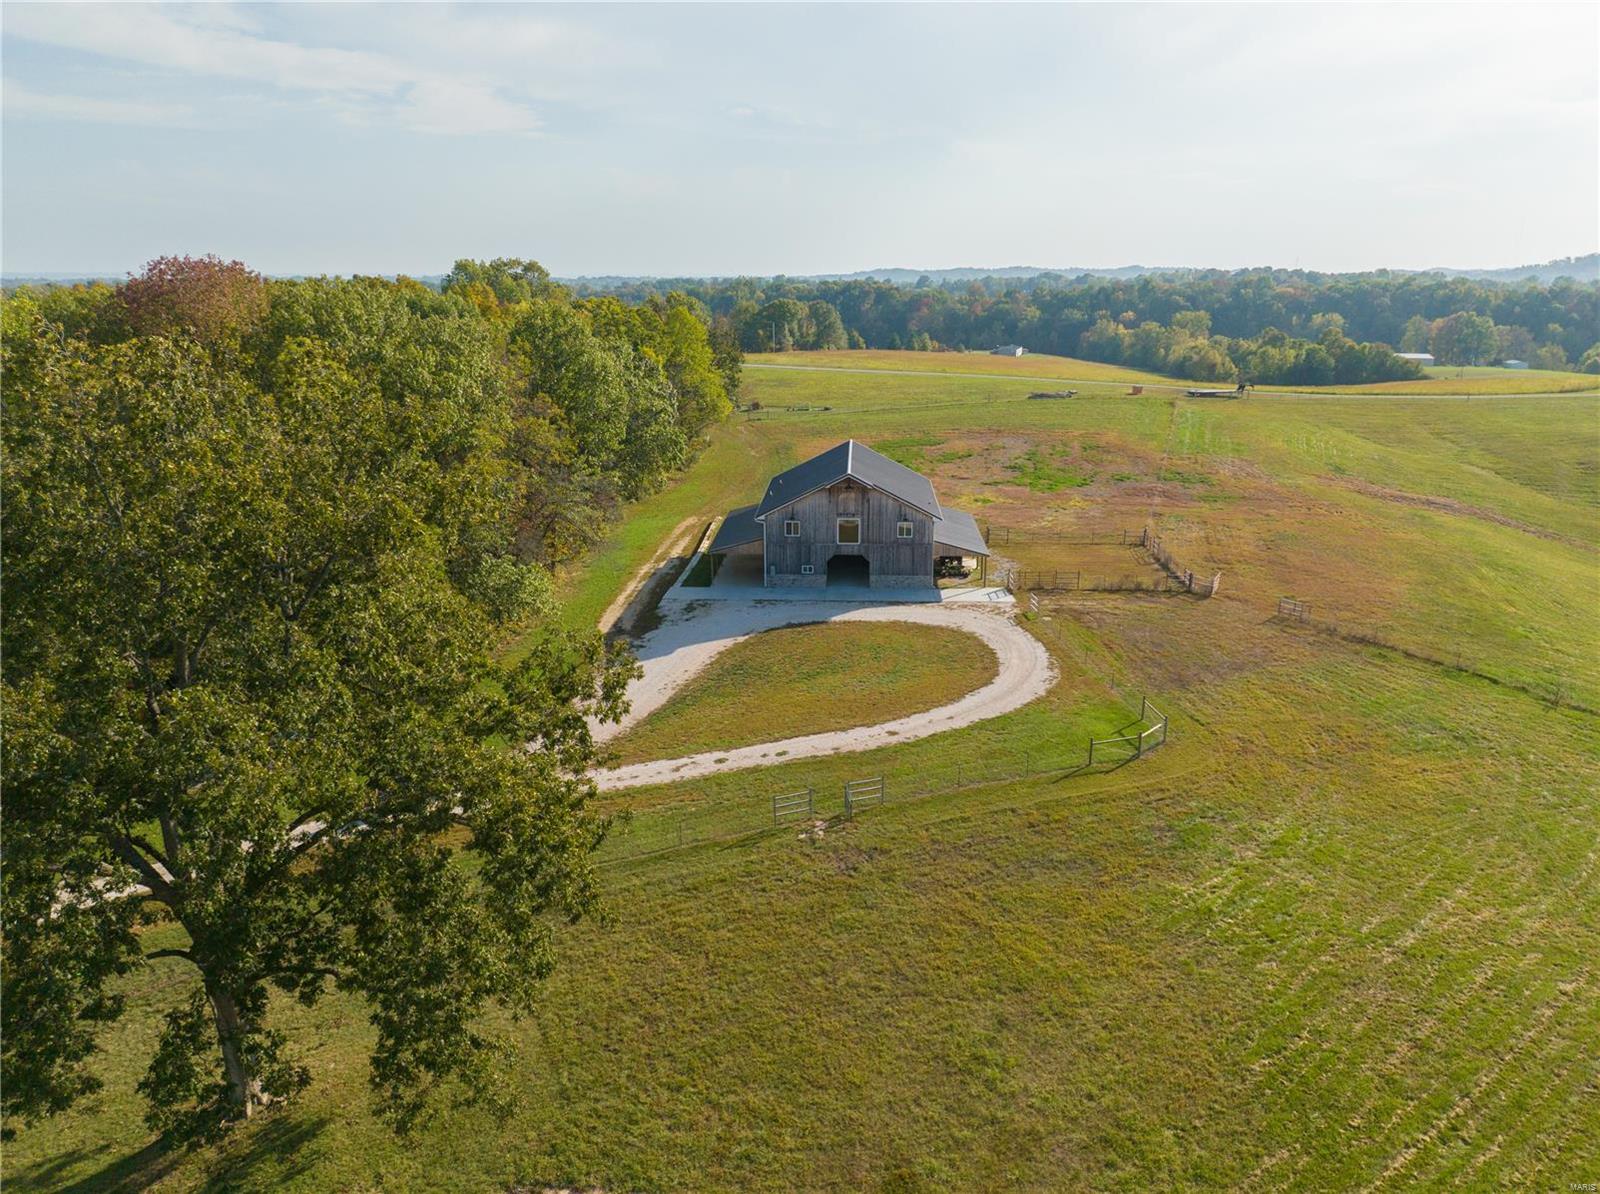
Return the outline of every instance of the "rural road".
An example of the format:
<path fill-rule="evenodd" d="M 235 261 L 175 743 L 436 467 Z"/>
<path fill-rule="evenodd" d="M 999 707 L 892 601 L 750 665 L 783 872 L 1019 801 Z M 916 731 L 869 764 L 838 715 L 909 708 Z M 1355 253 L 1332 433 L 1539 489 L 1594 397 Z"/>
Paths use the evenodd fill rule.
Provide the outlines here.
<path fill-rule="evenodd" d="M 630 687 L 631 710 L 622 723 L 597 727 L 597 739 L 608 740 L 650 714 L 724 649 L 755 633 L 785 625 L 831 621 L 899 621 L 948 627 L 973 634 L 993 650 L 1000 664 L 995 680 L 954 702 L 877 725 L 813 734 L 757 745 L 624 766 L 594 773 L 602 791 L 669 782 L 805 758 L 866 750 L 917 739 L 998 716 L 1024 706 L 1048 691 L 1057 678 L 1055 668 L 1045 648 L 1006 612 L 980 605 L 846 605 L 823 603 L 751 601 L 690 604 L 673 609 L 667 621 L 643 640 L 637 649 L 645 674 Z"/>

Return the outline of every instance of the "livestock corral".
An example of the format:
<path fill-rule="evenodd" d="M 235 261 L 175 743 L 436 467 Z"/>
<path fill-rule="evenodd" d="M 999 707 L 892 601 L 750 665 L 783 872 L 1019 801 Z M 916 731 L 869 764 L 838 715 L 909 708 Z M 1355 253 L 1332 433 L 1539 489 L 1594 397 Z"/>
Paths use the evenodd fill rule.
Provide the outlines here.
<path fill-rule="evenodd" d="M 1053 683 L 1020 707 L 937 734 L 601 793 L 617 820 L 601 853 L 614 916 L 566 935 L 548 999 L 508 1031 L 523 1051 L 512 1115 L 449 1112 L 401 1142 L 365 1111 L 362 1056 L 372 1029 L 340 998 L 299 1012 L 327 1079 L 205 1163 L 137 1151 L 136 1033 L 154 1034 L 167 961 L 129 980 L 128 999 L 146 1012 L 96 1063 L 108 1082 L 99 1113 L 73 1113 L 11 1152 L 7 1177 L 19 1187 L 168 1180 L 175 1185 L 625 1189 L 1348 1188 L 1516 1184 L 1564 1188 L 1599 1176 L 1600 788 L 1600 448 L 1596 397 L 1270 396 L 1191 401 L 1179 388 L 1130 395 L 1129 380 L 1099 365 L 1058 401 L 1030 401 L 1039 377 L 918 372 L 873 353 L 870 373 L 825 368 L 748 370 L 742 413 L 715 430 L 684 477 L 633 510 L 605 548 L 562 580 L 568 617 L 591 626 L 667 542 L 759 492 L 766 479 L 850 437 L 917 471 L 989 531 L 990 576 L 1015 575 L 1017 603 L 1003 617 L 1047 654 Z M 619 740 L 625 761 L 743 748 L 799 733 L 845 733 L 969 696 L 995 674 L 985 650 L 909 622 L 838 620 L 746 640 Z M 1211 583 L 1209 594 L 1173 582 L 1174 569 Z M 311 1182 L 302 1141 L 326 1162 Z"/>

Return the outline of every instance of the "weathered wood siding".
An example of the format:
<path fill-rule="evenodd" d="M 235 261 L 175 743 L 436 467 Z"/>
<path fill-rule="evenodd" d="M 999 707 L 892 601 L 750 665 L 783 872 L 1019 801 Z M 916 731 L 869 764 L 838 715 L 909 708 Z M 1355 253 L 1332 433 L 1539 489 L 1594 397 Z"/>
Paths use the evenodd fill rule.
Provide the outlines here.
<path fill-rule="evenodd" d="M 765 516 L 767 583 L 771 585 L 825 585 L 828 561 L 835 555 L 855 555 L 867 557 L 873 585 L 933 584 L 933 518 L 893 497 L 849 481 L 842 481 L 826 489 L 809 494 Z M 860 544 L 837 544 L 837 518 L 848 516 L 862 518 Z M 913 523 L 913 538 L 906 540 L 897 539 L 897 524 L 903 520 Z M 800 522 L 799 537 L 785 537 L 782 526 L 787 519 Z M 804 577 L 801 566 L 811 564 L 815 573 Z"/>

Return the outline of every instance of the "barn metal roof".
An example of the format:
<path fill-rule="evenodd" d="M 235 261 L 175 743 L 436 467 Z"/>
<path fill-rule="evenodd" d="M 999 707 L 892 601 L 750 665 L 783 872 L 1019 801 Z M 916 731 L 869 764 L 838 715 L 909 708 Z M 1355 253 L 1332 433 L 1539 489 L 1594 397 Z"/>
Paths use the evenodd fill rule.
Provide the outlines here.
<path fill-rule="evenodd" d="M 760 519 L 804 496 L 848 477 L 886 493 L 938 519 L 942 513 L 931 484 L 925 477 L 852 439 L 835 446 L 773 478 L 753 517 Z"/>
<path fill-rule="evenodd" d="M 933 534 L 936 556 L 940 547 L 956 548 L 962 555 L 989 556 L 988 547 L 973 517 L 962 511 L 946 508 L 941 517 L 935 520 Z"/>
<path fill-rule="evenodd" d="M 763 539 L 763 528 L 756 518 L 757 505 L 749 505 L 732 510 L 727 514 L 708 548 L 709 552 L 722 552 L 748 543 L 759 542 Z"/>

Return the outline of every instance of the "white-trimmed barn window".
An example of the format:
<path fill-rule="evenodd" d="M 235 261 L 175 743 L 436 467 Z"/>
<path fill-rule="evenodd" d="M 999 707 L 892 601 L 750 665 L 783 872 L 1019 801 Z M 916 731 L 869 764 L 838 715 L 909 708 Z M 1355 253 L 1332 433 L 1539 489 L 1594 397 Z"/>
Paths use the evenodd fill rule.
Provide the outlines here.
<path fill-rule="evenodd" d="M 837 522 L 837 543 L 848 545 L 855 545 L 861 543 L 861 519 L 857 517 L 838 517 Z"/>
<path fill-rule="evenodd" d="M 914 538 L 914 524 L 910 521 L 898 521 L 896 528 L 896 535 L 898 539 L 908 540 Z"/>
<path fill-rule="evenodd" d="M 790 519 L 783 522 L 783 533 L 785 537 L 800 537 L 800 520 Z"/>

